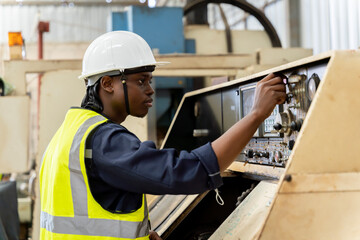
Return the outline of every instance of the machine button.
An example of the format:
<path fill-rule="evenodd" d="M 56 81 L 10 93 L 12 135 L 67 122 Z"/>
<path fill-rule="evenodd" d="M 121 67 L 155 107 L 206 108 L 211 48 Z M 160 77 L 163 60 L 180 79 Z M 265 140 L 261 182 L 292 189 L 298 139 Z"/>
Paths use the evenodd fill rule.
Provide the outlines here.
<path fill-rule="evenodd" d="M 300 131 L 303 121 L 302 119 L 297 119 L 299 120 L 293 121 L 291 122 L 290 126 L 291 130 L 296 131 Z"/>
<path fill-rule="evenodd" d="M 288 103 L 290 103 L 292 98 L 294 97 L 292 93 L 288 93 L 286 97 L 286 103 L 290 104 Z"/>
<path fill-rule="evenodd" d="M 277 123 L 273 125 L 273 128 L 278 131 L 280 131 L 282 129 L 282 125 L 279 123 Z"/>
<path fill-rule="evenodd" d="M 289 150 L 292 150 L 294 146 L 295 142 L 294 140 L 290 140 L 288 143 L 288 146 Z"/>
<path fill-rule="evenodd" d="M 254 153 L 252 149 L 248 149 L 246 152 L 246 156 L 249 158 L 253 158 L 254 157 Z"/>
<path fill-rule="evenodd" d="M 275 162 L 275 151 L 273 151 L 271 152 L 269 157 L 271 162 Z"/>
<path fill-rule="evenodd" d="M 256 157 L 261 157 L 261 153 L 257 151 L 255 151 L 253 155 Z"/>
<path fill-rule="evenodd" d="M 269 158 L 269 152 L 265 152 L 267 151 L 264 152 L 260 152 L 260 157 Z"/>
<path fill-rule="evenodd" d="M 274 154 L 275 162 L 280 163 L 281 162 L 282 154 L 280 151 L 275 151 L 275 156 Z"/>

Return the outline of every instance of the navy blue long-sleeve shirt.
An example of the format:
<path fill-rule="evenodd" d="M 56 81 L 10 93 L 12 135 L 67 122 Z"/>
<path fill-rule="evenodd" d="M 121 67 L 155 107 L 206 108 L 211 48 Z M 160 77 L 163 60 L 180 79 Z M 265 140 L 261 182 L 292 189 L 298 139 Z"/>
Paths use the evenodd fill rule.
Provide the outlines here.
<path fill-rule="evenodd" d="M 216 156 L 212 148 L 210 143 L 196 149 L 190 152 L 184 151 L 178 152 L 174 149 L 166 149 L 158 150 L 153 142 L 149 141 L 142 142 L 132 133 L 122 126 L 114 123 L 103 123 L 95 132 L 92 136 L 90 141 L 90 145 L 92 149 L 92 162 L 86 161 L 86 165 L 89 183 L 91 191 L 96 201 L 105 209 L 112 212 L 119 212 L 126 213 L 138 209 L 142 203 L 142 193 L 155 194 L 193 194 L 216 188 L 222 185 L 222 181 Z"/>

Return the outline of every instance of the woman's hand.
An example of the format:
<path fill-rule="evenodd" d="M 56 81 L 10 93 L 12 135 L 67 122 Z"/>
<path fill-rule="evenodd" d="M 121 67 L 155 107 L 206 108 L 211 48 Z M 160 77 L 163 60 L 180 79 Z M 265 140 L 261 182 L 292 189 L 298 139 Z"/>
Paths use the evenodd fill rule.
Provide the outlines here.
<path fill-rule="evenodd" d="M 277 104 L 282 104 L 286 98 L 285 85 L 281 76 L 272 73 L 267 76 L 257 83 L 252 111 L 254 113 L 262 119 L 262 121 L 266 119 L 272 112 L 274 108 Z"/>
<path fill-rule="evenodd" d="M 152 240 L 162 240 L 162 238 L 154 231 L 150 231 L 149 235 L 149 239 Z"/>

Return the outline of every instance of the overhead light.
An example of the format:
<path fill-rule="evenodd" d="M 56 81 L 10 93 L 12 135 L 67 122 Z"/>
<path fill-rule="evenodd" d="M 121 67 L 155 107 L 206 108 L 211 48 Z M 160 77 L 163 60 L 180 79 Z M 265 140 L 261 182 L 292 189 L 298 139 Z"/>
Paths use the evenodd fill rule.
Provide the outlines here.
<path fill-rule="evenodd" d="M 148 7 L 153 8 L 156 6 L 156 0 L 148 0 Z"/>
<path fill-rule="evenodd" d="M 107 3 L 111 3 L 113 1 L 111 0 L 106 0 Z"/>
<path fill-rule="evenodd" d="M 140 3 L 145 3 L 147 1 L 145 0 L 139 0 Z"/>

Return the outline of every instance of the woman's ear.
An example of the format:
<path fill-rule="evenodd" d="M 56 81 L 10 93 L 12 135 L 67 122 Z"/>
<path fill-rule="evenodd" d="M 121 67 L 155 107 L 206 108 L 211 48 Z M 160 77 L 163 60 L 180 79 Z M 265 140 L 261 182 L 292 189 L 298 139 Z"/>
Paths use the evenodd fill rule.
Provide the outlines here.
<path fill-rule="evenodd" d="M 105 91 L 109 93 L 112 93 L 114 90 L 114 82 L 112 77 L 108 76 L 103 76 L 100 80 L 100 87 Z"/>

